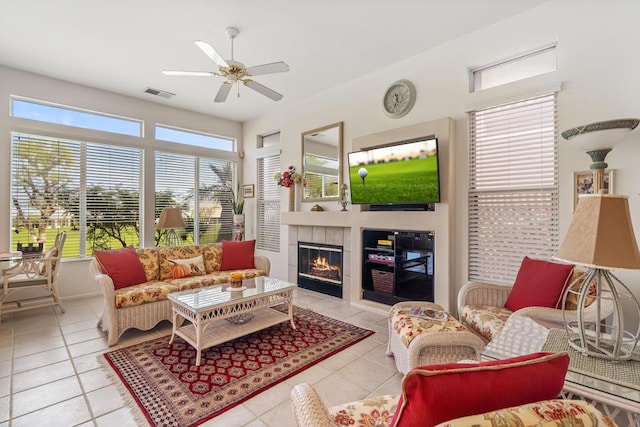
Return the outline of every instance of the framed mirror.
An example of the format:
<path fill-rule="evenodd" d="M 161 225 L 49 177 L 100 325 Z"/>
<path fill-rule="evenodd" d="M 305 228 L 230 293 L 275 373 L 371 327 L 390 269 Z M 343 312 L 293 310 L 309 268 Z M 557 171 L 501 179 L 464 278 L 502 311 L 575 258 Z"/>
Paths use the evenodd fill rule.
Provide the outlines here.
<path fill-rule="evenodd" d="M 305 182 L 303 189 L 303 201 L 339 200 L 340 187 L 343 181 L 342 172 L 343 128 L 343 121 L 302 133 L 302 162 L 303 168 L 302 172 Z"/>

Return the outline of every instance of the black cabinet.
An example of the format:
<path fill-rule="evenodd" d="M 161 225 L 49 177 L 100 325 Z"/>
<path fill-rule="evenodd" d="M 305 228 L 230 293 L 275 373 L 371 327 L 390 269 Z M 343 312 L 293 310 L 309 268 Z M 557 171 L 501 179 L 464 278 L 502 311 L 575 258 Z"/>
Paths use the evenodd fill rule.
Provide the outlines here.
<path fill-rule="evenodd" d="M 363 234 L 362 290 L 364 299 L 391 305 L 401 301 L 416 300 L 434 302 L 434 233 L 427 231 L 403 231 L 364 229 Z"/>

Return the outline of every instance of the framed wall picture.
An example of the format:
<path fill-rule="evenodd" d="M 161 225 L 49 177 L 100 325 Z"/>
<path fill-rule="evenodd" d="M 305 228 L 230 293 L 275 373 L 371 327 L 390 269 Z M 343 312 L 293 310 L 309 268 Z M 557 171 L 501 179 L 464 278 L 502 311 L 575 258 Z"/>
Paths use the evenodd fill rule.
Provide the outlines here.
<path fill-rule="evenodd" d="M 254 193 L 254 188 L 255 190 L 254 184 L 250 184 L 248 185 L 243 185 L 243 198 L 253 198 L 255 194 Z"/>
<path fill-rule="evenodd" d="M 577 205 L 579 195 L 586 194 L 593 194 L 593 172 L 591 170 L 587 171 L 574 172 L 574 212 Z M 613 170 L 605 170 L 604 183 L 604 188 L 608 190 L 609 194 L 613 194 Z"/>

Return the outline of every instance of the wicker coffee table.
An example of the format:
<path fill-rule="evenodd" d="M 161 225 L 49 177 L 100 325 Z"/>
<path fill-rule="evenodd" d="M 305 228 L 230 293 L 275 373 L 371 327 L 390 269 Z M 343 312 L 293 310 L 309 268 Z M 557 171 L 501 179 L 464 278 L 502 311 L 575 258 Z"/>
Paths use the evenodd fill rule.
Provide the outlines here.
<path fill-rule="evenodd" d="M 228 284 L 172 293 L 168 295 L 173 311 L 173 325 L 170 344 L 177 334 L 197 350 L 196 365 L 200 366 L 202 350 L 230 340 L 271 326 L 289 320 L 293 328 L 296 328 L 293 318 L 293 290 L 298 286 L 281 280 L 265 277 L 243 280 L 243 290 L 231 291 Z M 286 303 L 289 311 L 284 313 L 271 307 Z M 178 316 L 187 320 L 191 323 L 178 328 Z"/>

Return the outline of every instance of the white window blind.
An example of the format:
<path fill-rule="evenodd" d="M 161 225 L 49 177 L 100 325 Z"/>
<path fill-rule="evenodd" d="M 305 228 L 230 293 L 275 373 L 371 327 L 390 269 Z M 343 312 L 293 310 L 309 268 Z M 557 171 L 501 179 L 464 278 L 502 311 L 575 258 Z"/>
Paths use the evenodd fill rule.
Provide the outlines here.
<path fill-rule="evenodd" d="M 229 189 L 232 184 L 236 166 L 234 162 L 172 153 L 156 152 L 156 177 L 155 216 L 157 221 L 164 207 L 177 207 L 181 209 L 186 226 L 185 228 L 176 230 L 179 237 L 187 244 L 211 243 L 231 239 L 232 214 Z M 155 238 L 156 246 L 166 246 L 166 230 L 156 229 Z"/>
<path fill-rule="evenodd" d="M 274 178 L 280 171 L 280 155 L 276 155 L 257 159 L 257 231 L 256 235 L 257 243 L 257 248 L 276 252 L 280 252 L 280 188 L 276 183 Z"/>
<path fill-rule="evenodd" d="M 115 248 L 139 244 L 139 236 L 142 150 L 115 146 L 18 133 L 12 133 L 12 209 L 11 213 L 12 245 L 44 242 L 45 249 L 54 241 L 56 232 L 67 231 L 67 236 L 63 252 L 63 258 L 92 256 L 94 250 Z"/>
<path fill-rule="evenodd" d="M 558 209 L 557 98 L 555 93 L 548 95 L 470 112 L 469 185 L 469 279 L 501 283 L 512 283 L 524 256 L 549 259 L 556 253 L 559 239 Z"/>
<path fill-rule="evenodd" d="M 86 202 L 87 256 L 93 256 L 93 250 L 98 250 L 125 247 L 132 245 L 139 248 L 140 224 L 141 190 L 142 150 L 101 144 L 86 143 Z M 81 216 L 83 210 L 81 204 L 80 209 Z"/>

